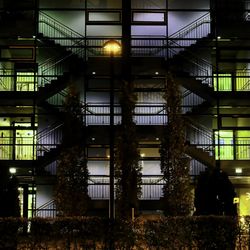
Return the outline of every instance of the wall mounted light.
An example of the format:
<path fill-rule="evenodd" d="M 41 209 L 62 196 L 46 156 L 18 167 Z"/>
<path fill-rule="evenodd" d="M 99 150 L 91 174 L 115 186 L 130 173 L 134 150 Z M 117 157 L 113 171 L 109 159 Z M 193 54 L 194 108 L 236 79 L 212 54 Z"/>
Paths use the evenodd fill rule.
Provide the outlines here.
<path fill-rule="evenodd" d="M 9 172 L 12 174 L 16 174 L 16 168 L 9 168 Z"/>

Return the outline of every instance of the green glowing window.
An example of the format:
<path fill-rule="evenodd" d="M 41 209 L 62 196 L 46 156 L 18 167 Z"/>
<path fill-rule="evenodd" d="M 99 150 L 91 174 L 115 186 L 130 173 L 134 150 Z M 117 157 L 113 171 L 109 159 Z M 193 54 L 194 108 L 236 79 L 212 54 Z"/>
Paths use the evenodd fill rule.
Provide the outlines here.
<path fill-rule="evenodd" d="M 0 130 L 0 160 L 8 160 L 12 159 L 12 148 L 13 150 L 12 141 L 12 131 L 8 130 Z"/>
<path fill-rule="evenodd" d="M 213 74 L 213 78 L 214 88 L 215 91 L 232 91 L 232 78 L 231 74 L 227 74 L 229 73 L 225 74 L 218 74 L 218 77 L 217 74 Z"/>
<path fill-rule="evenodd" d="M 37 89 L 37 77 L 35 73 L 33 72 L 17 72 L 16 81 L 16 90 L 19 91 L 36 91 Z"/>
<path fill-rule="evenodd" d="M 36 132 L 32 130 L 16 130 L 16 134 L 15 151 L 15 159 L 18 160 L 30 160 L 35 159 L 35 154 L 36 150 L 34 145 L 33 147 L 33 142 L 35 145 L 35 138 Z"/>
<path fill-rule="evenodd" d="M 33 216 L 33 210 L 36 206 L 36 196 L 35 189 L 32 193 L 32 188 L 29 188 L 28 201 L 28 218 L 32 218 Z"/>
<path fill-rule="evenodd" d="M 220 159 L 223 160 L 233 160 L 234 158 L 233 136 L 233 131 L 224 131 L 220 130 L 222 131 L 215 131 L 214 135 L 215 137 L 215 152 L 216 160 Z"/>
<path fill-rule="evenodd" d="M 238 70 L 236 73 L 236 91 L 250 91 L 250 71 L 248 70 Z"/>
<path fill-rule="evenodd" d="M 250 158 L 250 131 L 248 130 L 244 130 L 240 131 L 236 131 L 236 158 L 239 160 L 249 160 Z"/>
<path fill-rule="evenodd" d="M 4 69 L 0 69 L 0 76 L 1 74 L 0 81 L 0 91 L 11 91 L 15 88 L 13 87 L 14 85 L 14 77 L 13 72 L 12 70 Z"/>
<path fill-rule="evenodd" d="M 25 209 L 28 209 L 28 218 L 31 218 L 32 216 L 32 212 L 36 205 L 36 187 L 32 188 L 33 187 L 29 187 L 28 190 L 28 207 Z M 24 202 L 23 204 L 24 198 L 24 191 L 23 187 L 19 187 L 18 189 L 19 193 L 20 209 L 21 217 L 23 217 L 24 209 Z M 26 196 L 25 198 L 27 198 Z"/>

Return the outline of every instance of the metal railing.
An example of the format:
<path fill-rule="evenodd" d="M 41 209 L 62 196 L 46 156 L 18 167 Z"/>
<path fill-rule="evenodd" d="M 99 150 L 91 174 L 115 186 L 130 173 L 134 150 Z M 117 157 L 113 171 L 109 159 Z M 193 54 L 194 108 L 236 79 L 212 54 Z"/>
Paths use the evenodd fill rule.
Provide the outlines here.
<path fill-rule="evenodd" d="M 68 91 L 67 90 L 64 90 L 60 91 L 55 95 L 47 99 L 47 102 L 55 107 L 62 108 L 64 104 L 66 96 L 68 95 Z"/>
<path fill-rule="evenodd" d="M 0 160 L 35 160 L 36 158 L 36 145 L 32 138 L 30 137 L 18 137 L 20 138 L 14 137 L 3 137 L 5 138 L 0 138 Z"/>
<path fill-rule="evenodd" d="M 141 200 L 159 200 L 163 194 L 162 189 L 165 182 L 162 177 L 157 175 L 153 176 L 142 176 L 142 193 Z M 89 177 L 88 188 L 88 193 L 91 199 L 96 200 L 105 200 L 109 199 L 109 176 L 101 175 L 93 175 Z M 51 200 L 36 209 L 35 214 L 36 217 L 50 217 L 54 218 L 57 214 L 55 200 Z"/>
<path fill-rule="evenodd" d="M 14 77 L 13 72 L 8 70 L 4 67 L 2 66 L 4 65 L 1 65 L 0 74 L 0 91 L 12 91 L 14 88 Z"/>
<path fill-rule="evenodd" d="M 47 202 L 41 206 L 36 209 L 34 215 L 35 213 L 35 217 L 50 218 L 55 218 L 56 216 L 56 207 L 55 200 L 51 200 Z"/>
<path fill-rule="evenodd" d="M 207 166 L 200 162 L 195 159 L 191 159 L 190 164 L 190 170 L 189 172 L 190 176 L 195 177 L 195 176 L 199 176 L 201 172 L 205 171 L 207 167 Z"/>
<path fill-rule="evenodd" d="M 38 77 L 35 72 L 17 72 L 13 69 L 5 68 L 1 68 L 0 71 L 0 91 L 37 91 L 37 85 Z"/>
<path fill-rule="evenodd" d="M 195 43 L 200 39 L 206 37 L 210 32 L 210 13 L 206 13 L 191 23 L 172 34 L 167 38 L 164 36 L 133 36 L 131 41 L 132 51 L 132 55 L 139 56 L 153 56 L 168 57 L 169 49 L 174 49 L 175 53 L 178 53 L 191 45 Z M 171 57 L 174 55 L 170 54 L 169 56 Z"/>
<path fill-rule="evenodd" d="M 157 176 L 148 175 L 148 176 L 144 175 L 143 177 L 142 175 L 142 196 L 139 198 L 142 200 L 159 200 L 162 195 L 162 190 L 164 183 L 162 176 L 155 175 Z M 92 199 L 109 199 L 109 176 L 90 176 L 88 189 L 89 195 Z"/>
<path fill-rule="evenodd" d="M 37 133 L 37 156 L 43 156 L 45 152 L 49 152 L 51 149 L 56 148 L 61 144 L 62 137 L 62 133 L 63 123 L 59 122 L 55 122 L 47 127 L 41 131 Z"/>
<path fill-rule="evenodd" d="M 193 107 L 195 107 L 203 103 L 205 100 L 197 95 L 191 91 L 190 90 L 186 90 L 183 92 L 182 99 L 182 111 L 184 114 L 192 111 Z"/>
<path fill-rule="evenodd" d="M 50 83 L 54 79 L 66 72 L 71 58 L 75 55 L 82 58 L 92 56 L 97 56 L 104 55 L 103 44 L 111 38 L 106 38 L 90 37 L 86 38 L 45 13 L 40 11 L 39 18 L 39 30 L 46 36 L 63 46 L 70 52 L 66 55 L 49 59 L 40 64 L 39 71 L 42 76 L 42 82 L 39 82 L 39 86 L 43 86 Z M 147 56 L 151 55 L 155 56 L 172 57 L 191 45 L 199 39 L 208 35 L 210 31 L 210 14 L 207 13 L 196 20 L 170 36 L 169 38 L 149 37 L 133 37 L 131 40 L 131 56 Z M 195 56 L 189 52 L 186 56 L 182 55 L 182 63 L 181 68 L 188 72 L 199 79 L 204 83 L 210 85 L 212 84 L 212 69 L 210 64 L 206 61 Z M 120 41 L 121 37 L 116 37 L 115 39 Z"/>
<path fill-rule="evenodd" d="M 236 71 L 236 88 L 235 86 L 236 91 L 250 91 L 250 70 L 248 69 L 244 69 L 240 70 L 241 69 L 237 70 Z"/>
<path fill-rule="evenodd" d="M 208 129 L 205 127 L 201 125 L 199 125 L 199 127 L 193 124 L 189 123 L 186 127 L 186 141 L 191 145 L 193 145 L 207 152 L 212 156 L 214 155 L 213 135 L 213 131 Z"/>
<path fill-rule="evenodd" d="M 236 140 L 235 148 L 236 152 L 236 159 L 239 160 L 250 160 L 250 138 L 237 137 Z"/>
<path fill-rule="evenodd" d="M 133 113 L 134 118 L 134 122 L 139 125 L 142 124 L 148 125 L 152 124 L 153 125 L 164 124 L 167 122 L 167 118 L 165 108 L 163 103 L 156 104 L 150 103 L 149 104 L 143 103 L 137 103 L 135 107 L 134 114 Z M 108 103 L 104 104 L 92 103 L 87 103 L 85 107 L 86 107 L 86 125 L 109 125 L 110 119 L 110 106 Z M 121 123 L 121 108 L 119 104 L 115 104 L 114 109 L 114 116 L 115 124 Z"/>
<path fill-rule="evenodd" d="M 62 56 L 55 56 L 45 60 L 39 66 L 39 73 L 42 77 L 42 79 L 39 83 L 39 87 L 44 87 L 45 84 L 49 84 L 53 80 L 58 79 L 56 78 L 69 70 L 69 66 L 73 59 L 75 62 L 75 54 L 79 58 L 85 58 L 85 39 L 82 35 L 66 26 L 57 20 L 52 17 L 41 11 L 39 13 L 39 31 L 46 37 L 50 39 L 54 40 L 54 42 L 60 44 L 65 50 Z"/>
<path fill-rule="evenodd" d="M 170 48 L 168 52 L 169 54 L 169 58 L 173 58 L 178 55 L 175 60 L 179 60 L 178 63 L 179 61 L 178 65 L 176 62 L 174 65 L 174 70 L 176 71 L 185 72 L 189 74 L 190 76 L 194 77 L 202 82 L 202 84 L 205 84 L 210 87 L 213 87 L 213 82 L 212 75 L 214 70 L 215 70 L 212 64 L 207 61 L 206 60 L 199 57 L 187 49 L 186 49 L 184 54 L 180 53 L 179 49 L 174 48 Z"/>
<path fill-rule="evenodd" d="M 14 70 L 10 69 L 2 68 L 0 70 L 1 87 L 0 91 L 14 91 L 15 87 L 15 77 Z"/>
<path fill-rule="evenodd" d="M 177 43 L 180 47 L 188 47 L 193 44 L 199 39 L 206 37 L 210 32 L 210 24 L 211 22 L 210 17 L 210 13 L 206 13 L 194 21 L 190 23 L 178 31 L 174 33 L 169 36 L 170 40 L 168 46 L 172 47 L 171 46 L 172 41 L 174 41 L 174 47 Z"/>
<path fill-rule="evenodd" d="M 43 34 L 44 36 L 49 38 L 53 38 L 54 41 L 62 46 L 66 47 L 84 46 L 85 39 L 84 36 L 72 29 L 68 27 L 59 21 L 45 13 L 41 11 L 39 11 L 39 32 Z"/>

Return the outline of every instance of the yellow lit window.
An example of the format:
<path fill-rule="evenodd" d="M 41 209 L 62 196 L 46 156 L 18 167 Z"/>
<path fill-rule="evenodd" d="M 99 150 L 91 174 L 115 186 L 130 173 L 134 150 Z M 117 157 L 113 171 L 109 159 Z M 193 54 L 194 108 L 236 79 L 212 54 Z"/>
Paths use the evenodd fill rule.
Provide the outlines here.
<path fill-rule="evenodd" d="M 0 160 L 8 160 L 12 159 L 12 148 L 13 150 L 12 141 L 12 131 L 8 130 L 0 130 Z"/>
<path fill-rule="evenodd" d="M 32 145 L 36 143 L 35 138 L 36 132 L 32 130 L 16 130 L 15 157 L 16 160 L 30 160 L 35 159 L 35 151 L 36 153 L 35 145 Z"/>
<path fill-rule="evenodd" d="M 216 131 L 215 134 L 215 152 L 216 160 L 220 159 L 223 160 L 232 160 L 234 159 L 233 136 L 233 131 L 224 131 L 220 130 L 222 131 Z"/>
<path fill-rule="evenodd" d="M 19 91 L 36 91 L 37 89 L 37 78 L 35 73 L 33 72 L 17 72 L 16 85 L 16 90 Z"/>
<path fill-rule="evenodd" d="M 232 79 L 231 74 L 218 74 L 218 77 L 217 74 L 213 74 L 213 78 L 214 88 L 215 91 L 232 91 Z"/>
<path fill-rule="evenodd" d="M 236 134 L 236 156 L 238 160 L 249 160 L 250 158 L 250 131 L 248 130 L 243 130 L 241 131 L 237 131 Z"/>

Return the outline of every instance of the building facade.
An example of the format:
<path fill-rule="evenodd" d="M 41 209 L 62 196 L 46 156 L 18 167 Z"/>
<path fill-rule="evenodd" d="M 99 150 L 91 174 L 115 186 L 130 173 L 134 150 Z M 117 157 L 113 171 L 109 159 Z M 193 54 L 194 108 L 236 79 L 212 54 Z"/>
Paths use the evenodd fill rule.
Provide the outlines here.
<path fill-rule="evenodd" d="M 121 110 L 119 102 L 119 89 L 126 78 L 133 79 L 137 100 L 134 117 L 137 127 L 142 168 L 142 193 L 140 210 L 160 211 L 159 201 L 162 195 L 163 178 L 161 173 L 159 149 L 163 124 L 167 124 L 167 118 L 163 93 L 167 74 L 171 71 L 176 81 L 180 84 L 182 93 L 182 113 L 186 121 L 186 154 L 190 159 L 190 176 L 194 181 L 199 174 L 207 168 L 218 166 L 227 173 L 235 187 L 239 201 L 238 208 L 241 215 L 250 215 L 249 197 L 250 193 L 249 165 L 250 161 L 250 109 L 249 105 L 250 77 L 250 63 L 249 2 L 242 0 L 192 0 L 188 1 L 158 0 L 65 0 L 58 1 L 37 0 L 1 0 L 0 11 L 1 32 L 0 83 L 0 166 L 11 170 L 19 179 L 22 216 L 55 216 L 54 191 L 57 163 L 62 140 L 64 123 L 63 106 L 70 85 L 74 85 L 80 94 L 84 117 L 84 123 L 88 130 L 87 143 L 88 168 L 90 173 L 89 186 L 89 194 L 93 202 L 93 211 L 106 211 L 109 198 L 109 157 L 110 95 L 113 90 L 114 127 L 121 123 Z M 121 52 L 111 58 L 105 51 L 103 45 L 110 40 L 114 40 L 121 45 Z M 129 60 L 131 69 L 128 73 L 124 72 L 123 62 Z"/>

